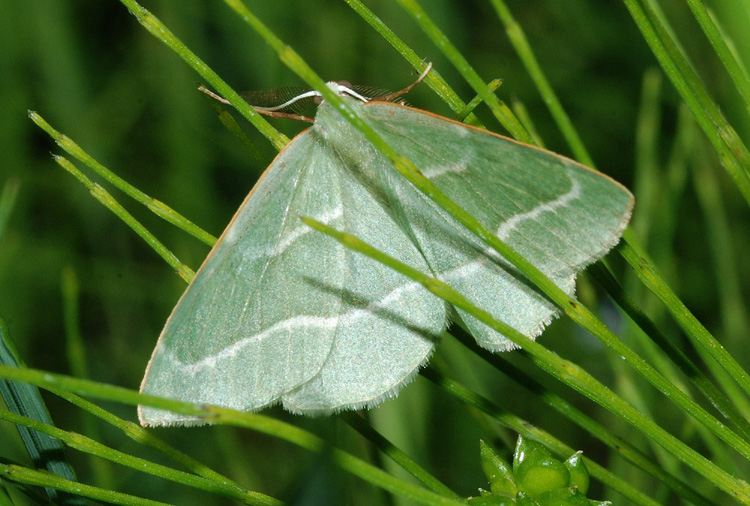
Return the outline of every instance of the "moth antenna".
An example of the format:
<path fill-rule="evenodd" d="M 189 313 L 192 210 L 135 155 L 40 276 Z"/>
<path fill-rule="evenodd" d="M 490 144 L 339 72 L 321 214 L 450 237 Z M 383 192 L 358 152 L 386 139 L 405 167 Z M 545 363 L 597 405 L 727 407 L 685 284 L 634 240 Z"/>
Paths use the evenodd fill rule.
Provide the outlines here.
<path fill-rule="evenodd" d="M 254 110 L 260 114 L 272 117 L 291 119 L 310 123 L 314 123 L 313 119 L 307 116 L 273 110 L 277 108 L 268 108 L 258 107 L 251 105 Z M 202 92 L 214 99 L 226 105 L 232 105 L 229 101 L 201 85 L 198 89 Z M 281 107 L 288 105 L 284 104 Z"/>
<path fill-rule="evenodd" d="M 209 96 L 214 99 L 224 104 L 228 105 L 232 105 L 229 101 L 215 93 L 209 90 L 202 85 L 198 86 L 198 90 Z"/>
<path fill-rule="evenodd" d="M 314 124 L 314 119 L 307 116 L 291 113 L 287 113 L 279 111 L 269 110 L 265 108 L 251 106 L 254 110 L 260 114 L 271 117 L 280 118 L 290 119 L 307 122 L 313 124 Z"/>
<path fill-rule="evenodd" d="M 433 64 L 430 61 L 425 69 L 419 76 L 415 81 L 405 88 L 396 92 L 383 96 L 372 99 L 379 101 L 391 101 L 398 97 L 406 94 L 412 90 L 416 86 L 423 81 L 432 68 Z"/>

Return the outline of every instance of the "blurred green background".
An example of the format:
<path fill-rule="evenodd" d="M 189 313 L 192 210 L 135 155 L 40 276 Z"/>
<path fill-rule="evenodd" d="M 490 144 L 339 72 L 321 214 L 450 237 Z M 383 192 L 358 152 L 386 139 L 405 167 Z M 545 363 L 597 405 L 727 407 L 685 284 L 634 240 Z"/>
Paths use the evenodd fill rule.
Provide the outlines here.
<path fill-rule="evenodd" d="M 143 29 L 119 2 L 112 0 L 33 0 L 0 4 L 0 186 L 18 185 L 18 195 L 0 242 L 0 313 L 30 367 L 68 374 L 61 286 L 62 271 L 74 272 L 80 286 L 80 321 L 91 379 L 136 389 L 160 329 L 186 285 L 148 246 L 49 158 L 60 151 L 27 117 L 27 110 L 34 110 L 114 172 L 218 236 L 276 151 L 248 125 L 245 129 L 264 154 L 264 161 L 253 158 L 217 120 L 214 111 L 195 88 L 201 79 L 172 52 Z M 709 244 L 711 231 L 695 189 L 691 164 L 699 160 L 720 188 L 720 202 L 732 234 L 729 247 L 741 262 L 735 280 L 738 295 L 747 290 L 750 270 L 743 260 L 749 241 L 746 205 L 698 132 L 690 146 L 674 146 L 680 99 L 665 79 L 644 119 L 640 107 L 645 74 L 658 86 L 661 70 L 622 3 L 591 0 L 530 0 L 508 4 L 599 169 L 635 190 L 635 230 L 685 302 L 746 367 L 750 362 L 741 325 L 733 331 L 717 307 L 717 273 Z M 388 89 L 400 89 L 415 78 L 410 66 L 341 0 L 247 0 L 247 6 L 326 79 L 342 79 Z M 313 484 L 336 483 L 342 486 L 341 503 L 387 504 L 382 495 L 348 475 L 317 479 L 327 468 L 318 457 L 271 438 L 225 428 L 158 430 L 185 451 L 254 489 L 285 499 Z M 478 439 L 486 436 L 457 402 L 420 378 L 396 399 L 369 413 L 377 427 L 461 494 L 469 495 L 486 484 L 478 464 Z M 270 48 L 220 1 L 143 1 L 146 6 L 235 89 L 259 89 L 302 84 L 277 58 Z M 504 79 L 497 96 L 508 103 L 522 102 L 549 150 L 571 155 L 487 1 L 428 0 L 423 6 L 485 80 Z M 519 387 L 489 370 L 453 343 L 445 343 L 438 355 L 470 374 L 465 379 L 513 412 L 546 429 L 604 465 L 619 466 L 601 445 L 528 398 Z M 748 118 L 720 64 L 681 0 L 666 0 L 660 4 L 712 94 L 742 137 L 748 138 Z M 69 452 L 81 480 L 177 504 L 201 504 L 194 492 Z M 562 320 L 543 335 L 541 342 L 585 367 L 609 385 L 622 387 L 615 362 L 598 343 Z M 466 102 L 475 95 L 395 1 L 374 0 L 366 2 L 405 42 L 436 67 Z M 209 250 L 109 187 L 113 194 L 185 263 L 196 270 Z M 710 3 L 741 54 L 749 55 L 748 13 L 742 2 Z M 361 441 L 336 419 L 303 419 L 275 410 L 271 412 L 363 452 Z M 519 359 L 520 366 L 606 424 L 611 416 L 569 392 Z M 63 427 L 82 432 L 81 412 L 48 395 L 54 420 Z M 453 114 L 425 85 L 409 94 L 409 103 L 448 117 Z M 22 460 L 22 451 L 10 424 L 0 424 L 0 452 Z M 142 451 L 121 435 L 102 427 L 101 441 L 125 451 Z M 661 310 L 646 298 L 640 300 L 669 334 L 680 336 Z M 620 315 L 603 301 L 606 319 L 617 330 L 626 327 Z M 290 137 L 305 126 L 283 119 L 273 123 Z M 107 405 L 122 417 L 135 420 L 135 410 L 129 406 Z M 476 112 L 491 130 L 503 131 L 482 107 Z M 685 162 L 665 171 L 676 148 Z M 654 415 L 669 426 L 670 407 Z M 587 283 L 578 290 L 591 301 L 595 293 Z M 739 319 L 745 308 L 737 299 Z M 643 290 L 630 284 L 635 297 Z"/>

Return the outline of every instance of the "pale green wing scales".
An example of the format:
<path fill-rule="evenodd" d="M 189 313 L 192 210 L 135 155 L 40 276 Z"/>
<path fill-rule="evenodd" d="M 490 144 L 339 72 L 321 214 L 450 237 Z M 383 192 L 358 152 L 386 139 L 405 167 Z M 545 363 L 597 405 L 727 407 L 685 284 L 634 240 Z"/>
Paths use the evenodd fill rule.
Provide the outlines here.
<path fill-rule="evenodd" d="M 398 152 L 414 162 L 441 190 L 505 242 L 522 254 L 570 295 L 574 294 L 576 273 L 601 257 L 617 243 L 629 219 L 634 199 L 625 188 L 607 177 L 566 158 L 434 115 L 399 105 L 378 102 L 363 104 L 351 101 L 373 128 Z M 326 130 L 330 142 L 349 159 L 371 168 L 373 178 L 381 181 L 392 217 L 416 243 L 436 276 L 450 284 L 478 306 L 530 337 L 536 337 L 557 313 L 554 305 L 501 257 L 492 251 L 392 169 L 384 158 L 334 111 L 323 103 L 316 117 L 316 127 Z M 504 351 L 515 347 L 512 342 L 467 314 L 458 312 L 480 345 L 494 351 Z"/>
<path fill-rule="evenodd" d="M 497 318 L 534 338 L 557 312 L 553 304 L 510 265 L 403 178 L 363 136 L 325 102 L 319 107 L 314 127 L 299 135 L 280 153 L 251 192 L 177 304 L 160 337 L 142 383 L 142 392 L 198 403 L 214 404 L 251 411 L 279 402 L 292 412 L 315 414 L 372 406 L 391 396 L 417 373 L 434 349 L 435 340 L 446 325 L 449 308 L 422 286 L 304 226 L 298 218 L 305 215 L 363 238 L 373 246 L 420 270 L 431 272 Z M 408 107 L 381 102 L 366 104 L 344 98 L 394 149 L 411 160 L 447 195 L 524 256 L 569 294 L 573 293 L 576 273 L 605 254 L 619 239 L 632 211 L 633 196 L 613 180 L 560 156 Z M 461 310 L 458 314 L 481 345 L 493 351 L 513 349 L 513 343 Z M 201 423 L 194 419 L 142 406 L 138 412 L 144 425 Z"/>
<path fill-rule="evenodd" d="M 141 392 L 197 403 L 214 404 L 244 410 L 256 410 L 281 401 L 292 411 L 315 413 L 373 405 L 408 381 L 433 350 L 435 337 L 446 325 L 446 306 L 440 299 L 396 273 L 342 247 L 339 243 L 305 226 L 298 218 L 303 215 L 360 234 L 376 233 L 377 246 L 418 269 L 428 270 L 423 257 L 368 191 L 356 181 L 334 152 L 308 129 L 282 151 L 246 199 L 174 309 L 158 341 L 141 386 Z M 202 421 L 165 411 L 141 406 L 138 414 L 144 425 L 194 424 Z"/>
<path fill-rule="evenodd" d="M 371 407 L 396 394 L 403 385 L 413 378 L 432 352 L 437 338 L 447 324 L 447 308 L 445 303 L 415 282 L 363 255 L 351 253 L 342 272 L 344 289 L 338 296 L 343 298 L 348 309 L 340 318 L 338 331 L 327 359 L 316 376 L 282 397 L 284 407 L 293 413 L 321 414 L 339 410 Z M 346 215 L 339 228 L 361 237 L 365 237 L 372 246 L 422 271 L 429 271 L 428 265 L 418 250 L 384 209 L 380 194 L 376 187 L 363 183 L 363 173 L 347 159 L 341 159 L 339 147 L 329 145 L 320 137 L 321 146 L 325 146 L 326 152 L 335 153 L 336 169 L 342 171 L 340 189 Z M 316 124 L 311 130 L 318 136 L 321 127 Z"/>

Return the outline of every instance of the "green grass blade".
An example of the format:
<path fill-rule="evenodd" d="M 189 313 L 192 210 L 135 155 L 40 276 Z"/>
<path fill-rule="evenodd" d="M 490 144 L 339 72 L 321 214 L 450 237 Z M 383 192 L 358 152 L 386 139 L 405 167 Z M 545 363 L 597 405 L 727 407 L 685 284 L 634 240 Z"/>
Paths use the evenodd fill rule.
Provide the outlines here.
<path fill-rule="evenodd" d="M 245 133 L 234 119 L 218 101 L 204 93 L 205 98 L 215 110 L 220 121 L 247 149 L 254 158 L 262 162 L 267 162 L 267 161 L 260 151 Z M 216 240 L 214 237 L 211 246 Z M 203 89 L 202 85 L 199 89 Z"/>
<path fill-rule="evenodd" d="M 16 426 L 31 460 L 36 468 L 68 480 L 75 481 L 76 477 L 73 469 L 67 459 L 63 447 L 58 440 L 43 433 L 24 426 Z M 36 423 L 51 424 L 51 418 L 44 402 L 37 388 L 29 384 L 10 381 L 0 381 L 0 392 L 10 413 L 19 416 L 29 417 Z M 0 364 L 10 367 L 21 368 L 26 367 L 16 349 L 4 320 L 0 317 Z M 62 505 L 82 505 L 83 501 L 79 498 L 68 494 L 61 494 L 53 487 L 47 487 L 46 491 L 49 499 Z"/>
<path fill-rule="evenodd" d="M 710 506 L 715 505 L 686 483 L 654 463 L 652 458 L 627 441 L 613 434 L 611 430 L 603 426 L 582 412 L 563 398 L 547 388 L 513 365 L 503 357 L 489 352 L 479 347 L 470 336 L 459 334 L 456 339 L 487 362 L 522 386 L 543 404 L 554 410 L 571 421 L 616 452 L 624 459 L 643 470 L 675 492 L 697 505 Z M 458 385 L 451 387 L 451 393 L 466 388 Z M 485 400 L 475 406 L 487 412 L 481 405 L 491 402 Z M 489 410 L 488 414 L 495 416 L 498 411 Z M 568 451 L 560 449 L 558 455 L 562 456 Z M 626 487 L 614 487 L 626 495 L 623 491 Z M 522 427 L 532 424 L 524 421 Z M 503 423 L 502 419 L 497 419 Z"/>
<path fill-rule="evenodd" d="M 647 3 L 642 5 L 636 0 L 625 0 L 625 4 L 660 64 L 687 105 L 701 128 L 710 141 L 719 156 L 722 164 L 727 170 L 747 202 L 750 204 L 750 153 L 735 131 L 718 109 L 711 99 L 697 75 L 669 34 L 670 30 L 664 26 L 659 16 Z"/>
<path fill-rule="evenodd" d="M 378 33 L 417 70 L 423 67 L 424 61 L 370 10 L 359 0 L 345 0 L 348 5 L 366 22 Z M 438 94 L 454 112 L 459 113 L 467 106 L 438 72 L 433 70 L 425 79 L 425 83 Z M 474 113 L 468 112 L 466 122 L 475 126 L 484 127 Z"/>
<path fill-rule="evenodd" d="M 170 251 L 152 234 L 114 199 L 104 188 L 90 180 L 71 163 L 63 157 L 59 156 L 54 156 L 54 160 L 62 167 L 78 179 L 88 189 L 92 196 L 110 210 L 131 228 L 169 264 L 177 273 L 181 277 L 188 283 L 193 277 L 195 273 L 188 267 L 180 262 L 174 254 Z"/>
<path fill-rule="evenodd" d="M 37 112 L 29 111 L 29 117 L 41 128 L 51 136 L 62 149 L 89 167 L 107 181 L 166 221 L 174 225 L 192 235 L 208 245 L 213 245 L 216 241 L 215 237 L 209 234 L 163 203 L 147 195 L 128 183 L 124 180 L 110 171 L 87 153 L 71 139 L 53 128 Z"/>
<path fill-rule="evenodd" d="M 508 108 L 489 90 L 485 82 L 439 28 L 429 17 L 416 0 L 396 0 L 407 11 L 424 32 L 443 53 L 488 106 L 501 125 L 503 125 L 513 137 L 524 143 L 533 144 L 534 140 Z"/>
<path fill-rule="evenodd" d="M 61 280 L 61 287 L 63 303 L 63 313 L 65 325 L 66 345 L 66 356 L 69 362 L 70 369 L 73 375 L 82 378 L 88 378 L 88 367 L 86 361 L 86 356 L 85 347 L 80 329 L 79 314 L 79 302 L 80 288 L 78 278 L 73 268 L 69 266 L 63 269 Z"/>
<path fill-rule="evenodd" d="M 446 283 L 418 271 L 371 247 L 351 234 L 343 233 L 309 218 L 303 218 L 304 222 L 315 229 L 333 237 L 346 247 L 364 254 L 394 269 L 422 285 L 433 293 L 455 306 L 468 312 L 524 349 L 529 354 L 536 365 L 594 401 L 616 414 L 682 460 L 688 466 L 712 480 L 717 486 L 744 504 L 750 504 L 750 485 L 722 470 L 667 432 L 617 396 L 610 390 L 578 366 L 558 356 L 541 345 L 494 318 L 489 313 L 474 306 L 465 298 L 453 290 Z M 723 431 L 723 435 L 744 445 L 744 441 Z"/>
<path fill-rule="evenodd" d="M 261 415 L 214 406 L 195 404 L 143 394 L 126 388 L 30 369 L 18 369 L 0 365 L 0 378 L 30 383 L 45 388 L 68 390 L 83 395 L 134 405 L 147 405 L 209 420 L 213 423 L 221 423 L 258 431 L 285 440 L 310 451 L 319 452 L 324 450 L 331 451 L 334 461 L 345 470 L 365 481 L 397 495 L 408 498 L 428 506 L 465 506 L 465 502 L 445 497 L 398 479 L 350 454 L 341 450 L 327 448 L 322 439 L 304 430 L 287 423 Z"/>
<path fill-rule="evenodd" d="M 460 498 L 459 496 L 435 477 L 429 473 L 379 433 L 358 414 L 351 412 L 342 412 L 338 416 L 379 449 L 383 454 L 387 456 L 431 490 L 439 494 L 456 499 Z"/>
<path fill-rule="evenodd" d="M 512 99 L 511 103 L 511 107 L 516 116 L 524 126 L 524 127 L 535 140 L 536 145 L 542 148 L 545 148 L 545 143 L 539 134 L 529 113 L 524 104 L 520 101 L 516 99 Z"/>
<path fill-rule="evenodd" d="M 594 163 L 582 142 L 577 132 L 541 68 L 521 27 L 514 18 L 503 0 L 490 0 L 505 28 L 506 33 L 520 59 L 526 68 L 555 121 L 577 160 L 587 166 L 594 167 Z"/>
<path fill-rule="evenodd" d="M 235 485 L 211 480 L 180 471 L 133 456 L 106 446 L 80 434 L 62 430 L 34 420 L 2 410 L 0 410 L 0 418 L 20 426 L 24 426 L 62 442 L 72 448 L 85 453 L 143 472 L 148 473 L 173 482 L 240 501 L 246 504 L 261 506 L 279 506 L 281 502 L 270 497 L 257 493 L 250 495 L 242 488 Z"/>
<path fill-rule="evenodd" d="M 83 484 L 45 472 L 31 470 L 21 466 L 4 464 L 0 463 L 0 474 L 6 480 L 20 484 L 42 486 L 63 492 L 103 502 L 125 506 L 170 506 L 166 503 L 159 502 L 101 488 Z"/>
<path fill-rule="evenodd" d="M 737 409 L 732 401 L 719 391 L 716 387 L 696 365 L 692 362 L 684 352 L 671 342 L 649 318 L 638 308 L 636 304 L 627 294 L 604 264 L 598 263 L 589 267 L 589 273 L 603 286 L 618 305 L 645 334 L 670 358 L 672 362 L 726 418 L 746 439 L 750 441 L 750 424 Z M 676 378 L 672 378 L 676 385 L 680 381 Z M 656 354 L 648 354 L 653 359 Z"/>
<path fill-rule="evenodd" d="M 61 277 L 61 285 L 63 308 L 63 317 L 65 329 L 66 356 L 70 370 L 75 377 L 89 378 L 85 344 L 81 333 L 79 317 L 80 309 L 80 289 L 78 277 L 72 267 L 68 266 L 63 269 Z M 90 462 L 90 467 L 95 477 L 95 482 L 104 488 L 114 488 L 116 483 L 115 475 L 112 466 L 92 458 Z M 91 417 L 82 416 L 80 420 L 86 434 L 93 440 L 104 440 L 99 427 Z"/>
<path fill-rule="evenodd" d="M 685 0 L 690 8 L 704 33 L 715 51 L 740 94 L 745 104 L 746 111 L 750 113 L 750 77 L 742 64 L 728 42 L 729 38 L 723 31 L 718 24 L 716 19 L 702 1 L 698 0 Z"/>
<path fill-rule="evenodd" d="M 634 172 L 632 190 L 634 194 L 638 196 L 637 206 L 638 210 L 629 225 L 635 235 L 645 243 L 652 237 L 651 228 L 656 225 L 652 219 L 648 219 L 661 211 L 659 204 L 664 201 L 663 194 L 658 194 L 658 189 L 662 188 L 661 169 L 658 157 L 659 129 L 661 125 L 661 116 L 659 106 L 662 95 L 662 74 L 657 68 L 651 68 L 645 72 L 642 79 L 640 105 L 635 134 L 635 141 L 636 159 L 634 165 Z"/>
<path fill-rule="evenodd" d="M 134 0 L 120 0 L 122 4 L 126 6 L 139 22 L 145 28 L 154 36 L 170 48 L 226 99 L 279 150 L 289 142 L 288 138 L 279 132 L 271 125 L 246 102 L 194 53 L 187 48 L 160 20 Z"/>
<path fill-rule="evenodd" d="M 671 289 L 644 252 L 635 251 L 629 243 L 622 243 L 617 249 L 633 269 L 638 278 L 664 303 L 678 323 L 697 346 L 709 354 L 737 383 L 750 396 L 750 376 L 698 320 L 688 309 Z"/>
<path fill-rule="evenodd" d="M 476 95 L 464 108 L 457 112 L 455 119 L 458 121 L 469 123 L 467 120 L 473 112 L 482 102 L 482 98 L 480 95 Z M 499 88 L 502 83 L 502 79 L 495 79 L 487 83 L 487 88 L 493 93 Z"/>

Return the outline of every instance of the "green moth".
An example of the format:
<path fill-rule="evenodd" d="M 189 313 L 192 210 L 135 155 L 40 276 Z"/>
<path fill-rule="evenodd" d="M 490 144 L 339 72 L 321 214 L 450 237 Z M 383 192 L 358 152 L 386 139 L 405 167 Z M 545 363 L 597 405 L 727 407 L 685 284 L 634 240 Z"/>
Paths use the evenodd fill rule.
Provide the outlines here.
<path fill-rule="evenodd" d="M 358 236 L 392 257 L 444 280 L 476 304 L 528 336 L 536 337 L 556 314 L 555 307 L 505 261 L 403 178 L 387 160 L 328 103 L 319 104 L 314 125 L 300 134 L 282 150 L 246 198 L 175 307 L 162 332 L 144 376 L 141 392 L 197 403 L 214 404 L 242 410 L 257 410 L 280 402 L 290 412 L 315 415 L 373 406 L 395 395 L 429 359 L 440 335 L 452 318 L 460 318 L 481 346 L 493 351 L 511 350 L 513 343 L 469 315 L 454 309 L 418 284 L 304 225 L 299 218 L 304 215 Z M 400 153 L 412 161 L 440 189 L 538 267 L 568 294 L 574 293 L 576 273 L 598 259 L 617 243 L 631 215 L 633 196 L 620 184 L 569 159 L 433 114 L 385 101 L 362 102 L 347 86 L 329 83 L 372 128 Z M 203 421 L 140 405 L 139 416 L 142 425 L 190 425 Z"/>

